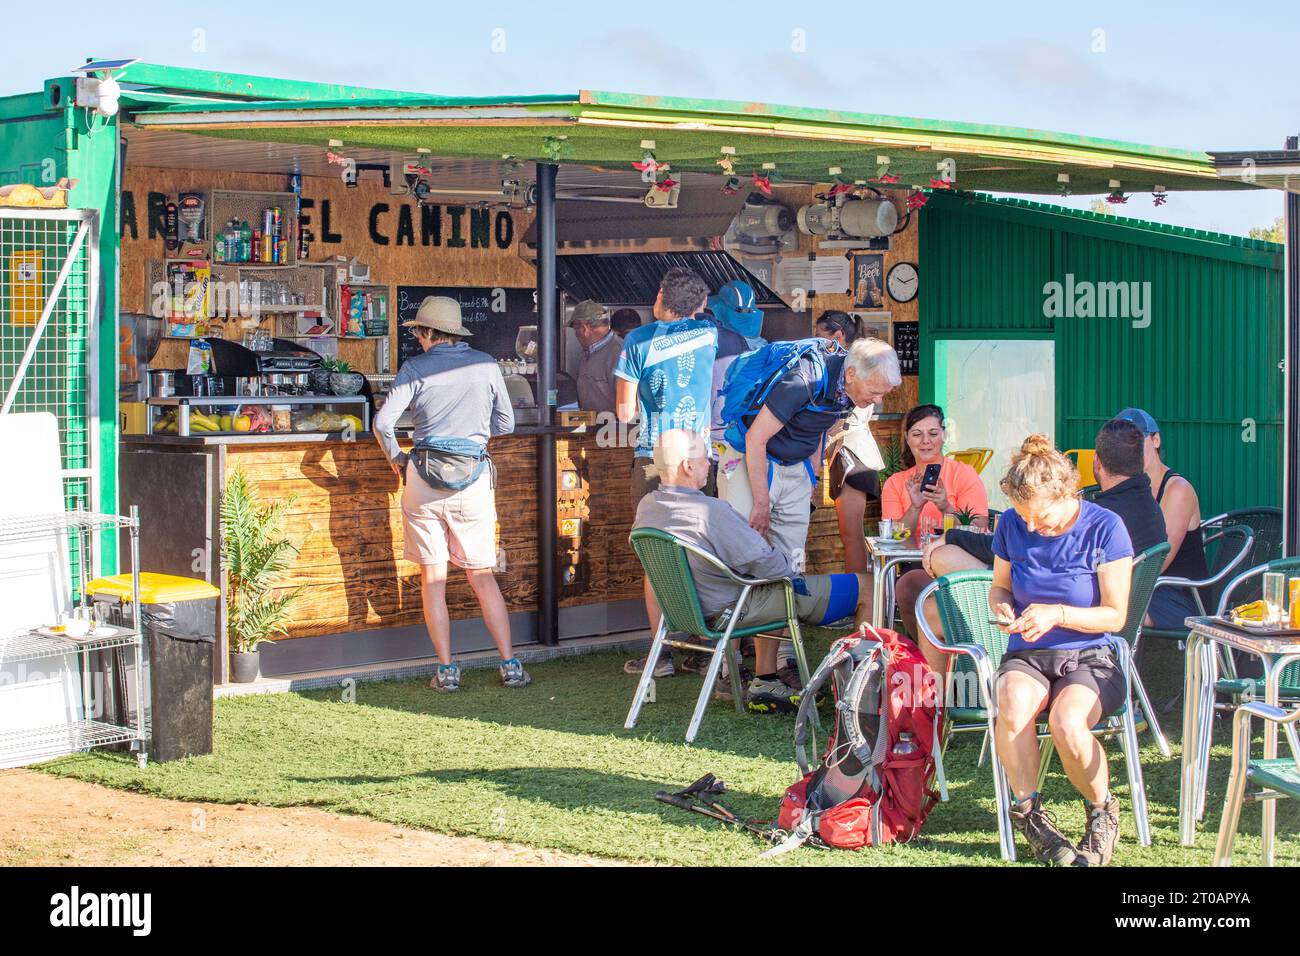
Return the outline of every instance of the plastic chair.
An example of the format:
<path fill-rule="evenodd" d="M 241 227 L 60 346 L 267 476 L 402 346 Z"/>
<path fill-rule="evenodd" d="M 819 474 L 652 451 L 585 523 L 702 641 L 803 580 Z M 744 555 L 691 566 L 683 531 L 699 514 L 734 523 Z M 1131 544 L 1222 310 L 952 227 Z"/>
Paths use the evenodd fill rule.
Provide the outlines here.
<path fill-rule="evenodd" d="M 807 687 L 809 676 L 797 615 L 792 581 L 788 578 L 766 579 L 745 578 L 736 574 L 714 555 L 661 530 L 642 528 L 631 531 L 630 542 L 641 563 L 661 609 L 660 621 L 624 725 L 632 730 L 645 702 L 655 666 L 665 646 L 708 654 L 710 661 L 685 739 L 688 744 L 694 741 L 727 650 L 733 653 L 730 677 L 736 709 L 744 714 L 743 693 L 740 683 L 740 657 L 732 642 L 744 637 L 788 628 L 801 681 Z M 717 620 L 722 629 L 708 625 L 700 604 L 688 554 L 721 571 L 742 590 L 735 606 Z M 782 620 L 737 627 L 754 587 L 782 584 L 785 594 L 786 617 Z M 711 641 L 710 645 L 667 639 L 669 632 L 683 632 L 690 636 Z"/>
<path fill-rule="evenodd" d="M 1014 835 L 1010 817 L 1011 795 L 1007 779 L 992 741 L 996 716 L 995 674 L 1008 647 L 1009 636 L 993 625 L 987 596 L 993 580 L 992 570 L 971 570 L 944 576 L 931 583 L 917 596 L 917 624 L 927 640 L 943 653 L 956 656 L 948 686 L 959 691 L 963 678 L 967 689 L 973 685 L 978 697 L 974 700 L 956 701 L 963 706 L 945 706 L 944 747 L 950 732 L 983 729 L 993 768 L 1001 856 L 1004 860 L 1015 861 Z M 1112 639 L 1116 659 L 1129 687 L 1124 704 L 1092 730 L 1098 736 L 1120 734 L 1139 841 L 1145 847 L 1151 842 L 1137 736 L 1137 722 L 1131 700 L 1133 689 L 1130 644 L 1119 636 Z M 944 631 L 943 642 L 935 635 L 923 612 L 924 601 L 934 596 Z M 1037 736 L 1044 742 L 1040 756 L 1040 782 L 1049 751 L 1050 734 L 1040 722 Z"/>
<path fill-rule="evenodd" d="M 969 465 L 975 469 L 977 473 L 981 473 L 993 455 L 993 450 L 988 448 L 972 448 L 959 451 L 948 452 L 946 456 Z"/>
<path fill-rule="evenodd" d="M 1075 463 L 1079 476 L 1079 483 L 1081 487 L 1097 484 L 1094 472 L 1095 449 L 1070 449 L 1063 452 Z"/>
<path fill-rule="evenodd" d="M 1300 718 L 1300 710 L 1287 711 L 1259 702 L 1249 702 L 1242 705 L 1234 714 L 1232 763 L 1213 861 L 1215 867 L 1231 866 L 1231 858 L 1247 784 L 1253 782 L 1278 795 L 1293 798 L 1300 798 L 1300 746 L 1295 725 Z M 1278 724 L 1284 731 L 1291 754 L 1290 758 L 1250 760 L 1252 716 Z M 1267 865 L 1273 860 L 1273 834 L 1266 829 L 1263 838 L 1263 858 Z"/>

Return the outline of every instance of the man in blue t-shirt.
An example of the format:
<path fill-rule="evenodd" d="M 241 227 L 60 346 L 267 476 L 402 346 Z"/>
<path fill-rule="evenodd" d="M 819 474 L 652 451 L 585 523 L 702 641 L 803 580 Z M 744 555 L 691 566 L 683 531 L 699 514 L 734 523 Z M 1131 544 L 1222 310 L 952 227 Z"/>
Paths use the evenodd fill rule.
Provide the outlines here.
<path fill-rule="evenodd" d="M 632 499 L 637 502 L 660 485 L 653 466 L 653 449 L 660 433 L 678 428 L 699 434 L 707 443 L 712 421 L 713 371 L 718 345 L 718 328 L 711 319 L 695 317 L 704 310 L 709 292 L 707 284 L 689 268 L 675 267 L 664 275 L 653 308 L 655 322 L 631 330 L 624 340 L 618 363 L 614 368 L 617 416 L 622 423 L 639 417 L 640 426 L 631 475 Z M 644 595 L 651 632 L 658 628 L 660 609 L 648 579 L 644 581 Z M 674 673 L 671 654 L 663 654 L 655 666 L 654 677 L 668 677 Z M 624 669 L 626 673 L 640 674 L 645 658 L 626 662 Z"/>
<path fill-rule="evenodd" d="M 631 331 L 624 340 L 614 374 L 616 378 L 616 404 L 619 421 L 628 422 L 639 416 L 640 426 L 632 473 L 632 497 L 637 501 L 657 485 L 657 478 L 649 473 L 655 440 L 662 431 L 678 428 L 694 431 L 708 439 L 711 420 L 713 366 L 717 350 L 717 328 L 711 320 L 694 317 L 704 309 L 709 287 L 689 268 L 677 267 L 665 273 L 653 308 L 656 321 Z"/>

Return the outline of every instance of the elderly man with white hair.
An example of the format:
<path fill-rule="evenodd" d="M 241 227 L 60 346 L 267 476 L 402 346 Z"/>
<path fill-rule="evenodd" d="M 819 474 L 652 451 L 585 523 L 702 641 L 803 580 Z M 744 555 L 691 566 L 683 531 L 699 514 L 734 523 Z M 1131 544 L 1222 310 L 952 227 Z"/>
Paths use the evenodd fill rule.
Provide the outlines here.
<path fill-rule="evenodd" d="M 803 562 L 811 511 L 811 497 L 821 470 L 827 433 L 852 410 L 880 406 L 888 392 L 902 383 L 898 356 L 889 345 L 875 338 L 859 338 L 846 350 L 832 346 L 809 350 L 774 384 L 761 405 L 729 431 L 719 450 L 718 495 L 748 520 L 748 524 L 799 567 Z M 776 642 L 756 638 L 756 668 L 764 695 L 750 700 L 751 708 L 763 710 L 786 703 L 799 686 L 797 671 L 788 658 L 778 671 Z"/>
<path fill-rule="evenodd" d="M 811 625 L 824 625 L 853 614 L 858 622 L 870 620 L 871 589 L 866 574 L 798 575 L 787 552 L 770 544 L 729 504 L 701 493 L 710 473 L 706 446 L 699 433 L 674 428 L 660 434 L 652 454 L 661 484 L 641 500 L 634 523 L 635 528 L 655 528 L 710 552 L 740 576 L 762 578 L 793 578 L 798 619 Z M 742 589 L 712 566 L 688 555 L 702 611 L 710 622 L 737 602 Z M 739 624 L 759 624 L 785 618 L 784 586 L 771 584 L 752 592 Z M 796 710 L 800 695 L 777 692 L 767 685 L 773 682 L 754 677 L 746 691 L 751 703 L 761 695 L 774 709 Z"/>

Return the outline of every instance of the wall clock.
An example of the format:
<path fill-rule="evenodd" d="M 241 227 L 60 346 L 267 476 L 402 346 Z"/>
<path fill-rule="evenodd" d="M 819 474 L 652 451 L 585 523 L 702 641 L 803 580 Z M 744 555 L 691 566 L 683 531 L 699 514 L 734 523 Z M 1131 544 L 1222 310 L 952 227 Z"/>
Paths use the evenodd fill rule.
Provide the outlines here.
<path fill-rule="evenodd" d="M 889 270 L 886 281 L 887 290 L 892 300 L 899 303 L 909 302 L 916 298 L 919 290 L 919 280 L 917 268 L 913 263 L 902 262 L 895 265 Z"/>

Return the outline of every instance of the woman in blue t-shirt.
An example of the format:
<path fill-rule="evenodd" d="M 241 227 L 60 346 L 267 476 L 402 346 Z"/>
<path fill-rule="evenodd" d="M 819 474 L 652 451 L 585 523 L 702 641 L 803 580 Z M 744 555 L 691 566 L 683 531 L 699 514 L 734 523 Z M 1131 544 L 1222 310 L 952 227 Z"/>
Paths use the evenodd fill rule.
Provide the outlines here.
<path fill-rule="evenodd" d="M 1116 514 L 1079 498 L 1076 467 L 1042 435 L 1032 435 L 1014 458 L 1000 486 L 1014 507 L 998 520 L 993 545 L 995 558 L 989 606 L 1010 640 L 996 679 L 995 743 L 1013 794 L 1012 820 L 1041 862 L 1096 866 L 1108 864 L 1118 838 L 1118 801 L 1110 795 L 1105 751 L 1090 729 L 1122 705 L 1128 688 L 1110 645 L 1111 634 L 1123 628 L 1129 597 L 1133 549 L 1122 521 Z M 1040 766 L 1036 721 L 1046 708 L 1053 740 L 1069 779 L 1084 797 L 1088 830 L 1074 847 L 1042 808 L 1036 785 Z"/>

